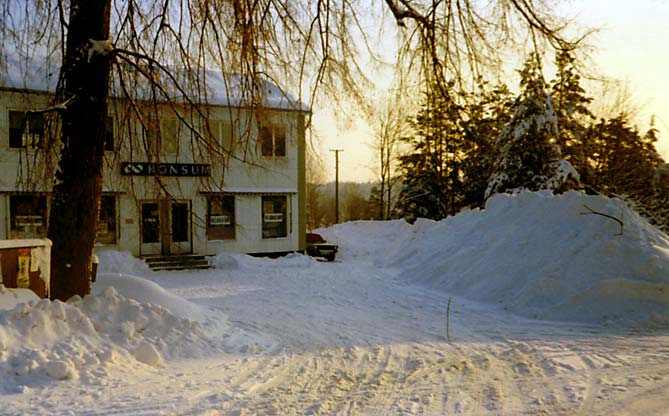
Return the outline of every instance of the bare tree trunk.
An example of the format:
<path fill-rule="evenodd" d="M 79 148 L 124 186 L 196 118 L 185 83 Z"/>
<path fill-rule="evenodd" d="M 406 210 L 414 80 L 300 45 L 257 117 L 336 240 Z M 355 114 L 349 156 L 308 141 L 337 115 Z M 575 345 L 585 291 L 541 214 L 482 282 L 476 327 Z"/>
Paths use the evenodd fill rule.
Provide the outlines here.
<path fill-rule="evenodd" d="M 111 0 L 72 0 L 66 47 L 66 54 L 61 71 L 62 97 L 66 99 L 75 98 L 62 114 L 62 130 L 61 139 L 63 147 L 56 177 L 48 234 L 53 243 L 51 263 L 51 298 L 65 300 L 76 294 L 82 296 L 90 293 L 91 279 L 89 265 L 95 240 L 102 180 L 102 166 L 104 151 L 104 135 L 108 104 L 108 92 L 111 64 L 109 54 L 103 53 L 105 42 L 97 42 L 109 39 Z"/>

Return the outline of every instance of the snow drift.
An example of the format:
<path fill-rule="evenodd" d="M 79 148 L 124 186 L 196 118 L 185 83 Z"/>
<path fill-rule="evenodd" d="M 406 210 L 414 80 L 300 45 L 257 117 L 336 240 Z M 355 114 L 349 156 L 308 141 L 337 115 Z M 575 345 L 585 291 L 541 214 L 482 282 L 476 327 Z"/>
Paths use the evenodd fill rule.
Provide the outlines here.
<path fill-rule="evenodd" d="M 574 192 L 556 195 L 546 192 L 524 192 L 513 194 L 499 194 L 489 200 L 484 210 L 467 211 L 438 222 L 422 220 L 411 226 L 401 221 L 383 223 L 357 222 L 335 226 L 325 232 L 328 237 L 341 243 L 344 251 L 349 252 L 363 242 L 368 252 L 376 251 L 377 260 L 402 270 L 401 275 L 422 284 L 473 300 L 497 304 L 515 313 L 532 318 L 593 323 L 666 323 L 669 319 L 669 238 L 638 215 L 620 200 Z M 625 226 L 610 218 L 590 211 L 618 218 Z"/>
<path fill-rule="evenodd" d="M 45 382 L 51 379 L 63 379 L 78 380 L 84 383 L 103 383 L 112 369 L 119 369 L 126 373 L 136 371 L 141 365 L 160 366 L 164 360 L 179 357 L 196 357 L 208 354 L 216 350 L 216 344 L 205 335 L 200 322 L 176 316 L 157 304 L 150 303 L 145 299 L 152 299 L 160 303 L 171 304 L 173 309 L 192 313 L 195 307 L 185 308 L 186 300 L 177 302 L 174 295 L 166 296 L 162 289 L 147 282 L 136 295 L 142 302 L 122 296 L 113 286 L 106 284 L 96 290 L 97 295 L 91 295 L 84 298 L 74 297 L 66 303 L 37 298 L 31 291 L 24 289 L 8 289 L 0 286 L 0 373 L 4 373 L 0 389 L 21 391 L 21 386 Z M 126 279 L 116 279 L 122 289 L 130 287 Z M 109 276 L 102 281 L 110 281 Z"/>

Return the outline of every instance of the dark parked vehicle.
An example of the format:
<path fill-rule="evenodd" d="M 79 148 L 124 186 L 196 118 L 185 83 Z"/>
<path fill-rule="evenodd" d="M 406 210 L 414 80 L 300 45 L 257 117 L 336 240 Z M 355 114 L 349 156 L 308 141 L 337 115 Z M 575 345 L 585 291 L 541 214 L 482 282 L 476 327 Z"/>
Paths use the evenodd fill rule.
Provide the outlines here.
<path fill-rule="evenodd" d="M 314 233 L 306 233 L 307 250 L 307 254 L 313 257 L 324 257 L 328 261 L 334 261 L 336 254 L 338 250 L 338 245 L 330 243 L 327 243 L 325 239 L 321 235 Z"/>

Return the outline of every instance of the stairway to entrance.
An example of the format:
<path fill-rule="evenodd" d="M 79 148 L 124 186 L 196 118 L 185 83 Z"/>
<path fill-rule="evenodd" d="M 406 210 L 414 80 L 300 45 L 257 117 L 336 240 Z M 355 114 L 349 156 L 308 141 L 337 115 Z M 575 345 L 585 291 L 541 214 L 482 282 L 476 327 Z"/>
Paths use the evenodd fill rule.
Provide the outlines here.
<path fill-rule="evenodd" d="M 144 257 L 144 260 L 152 271 L 171 270 L 200 270 L 213 268 L 207 259 L 202 255 L 171 255 L 169 256 L 156 256 Z"/>

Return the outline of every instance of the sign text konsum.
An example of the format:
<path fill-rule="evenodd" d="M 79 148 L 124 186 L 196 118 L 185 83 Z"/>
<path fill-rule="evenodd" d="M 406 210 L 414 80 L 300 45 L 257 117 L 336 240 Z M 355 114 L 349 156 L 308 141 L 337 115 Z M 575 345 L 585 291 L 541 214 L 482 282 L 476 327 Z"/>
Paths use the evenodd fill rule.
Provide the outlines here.
<path fill-rule="evenodd" d="M 121 172 L 123 175 L 144 176 L 187 176 L 189 177 L 210 176 L 210 164 L 167 163 L 128 162 L 121 162 Z"/>

